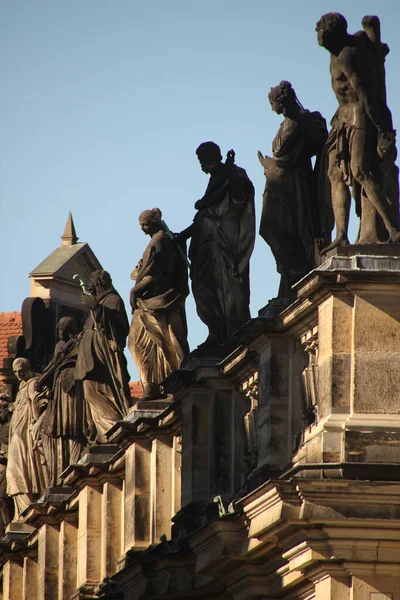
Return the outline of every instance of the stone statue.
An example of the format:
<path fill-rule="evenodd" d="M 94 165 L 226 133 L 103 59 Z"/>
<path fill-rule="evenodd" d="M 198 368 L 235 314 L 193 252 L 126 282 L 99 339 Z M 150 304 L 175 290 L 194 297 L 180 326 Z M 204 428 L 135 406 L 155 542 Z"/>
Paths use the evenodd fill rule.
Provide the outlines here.
<path fill-rule="evenodd" d="M 140 213 L 139 220 L 142 231 L 152 237 L 138 265 L 130 277 L 137 282 L 131 291 L 130 301 L 133 313 L 128 344 L 138 370 L 143 389 L 143 400 L 160 398 L 160 383 L 173 371 L 178 369 L 189 350 L 187 339 L 187 328 L 185 308 L 185 299 L 188 294 L 188 285 L 187 268 L 184 257 L 180 252 L 176 241 L 172 240 L 163 229 L 161 210 L 157 208 Z"/>
<path fill-rule="evenodd" d="M 7 392 L 5 384 L 0 391 L 0 536 L 4 535 L 6 526 L 12 519 L 14 502 L 7 496 L 7 488 L 6 473 L 8 452 L 9 438 L 9 426 L 12 414 L 13 407 L 12 398 Z"/>
<path fill-rule="evenodd" d="M 181 239 L 191 238 L 190 250 L 192 289 L 199 317 L 207 326 L 210 332 L 207 339 L 197 352 L 216 356 L 223 355 L 234 340 L 234 333 L 250 319 L 249 302 L 250 298 L 249 279 L 249 261 L 254 246 L 255 232 L 254 188 L 244 169 L 234 165 L 234 150 L 228 151 L 226 163 L 222 162 L 221 150 L 214 142 L 205 142 L 198 147 L 196 151 L 202 170 L 211 176 L 204 196 L 194 204 L 197 211 L 192 225 L 178 235 Z"/>
<path fill-rule="evenodd" d="M 75 320 L 71 317 L 61 317 L 57 328 L 59 341 L 56 345 L 53 358 L 37 381 L 36 389 L 47 388 L 49 401 L 43 418 L 41 430 L 43 446 L 46 458 L 48 485 L 53 487 L 61 484 L 60 474 L 70 465 L 77 463 L 86 444 L 83 396 L 82 381 L 74 381 L 74 373 L 78 351 L 78 327 Z"/>
<path fill-rule="evenodd" d="M 316 184 L 310 158 L 321 153 L 327 138 L 326 122 L 319 112 L 310 112 L 302 107 L 290 83 L 283 80 L 279 85 L 270 90 L 269 99 L 273 112 L 285 115 L 272 145 L 273 157 L 263 156 L 259 151 L 258 155 L 266 177 L 266 184 L 263 196 L 263 207 L 259 233 L 271 248 L 281 279 L 277 301 L 281 303 L 289 303 L 296 298 L 290 287 L 315 267 L 314 240 L 322 235 L 322 231 L 317 203 Z"/>
<path fill-rule="evenodd" d="M 400 233 L 398 229 L 398 198 L 388 198 L 382 178 L 381 167 L 388 154 L 392 163 L 395 157 L 395 134 L 393 127 L 391 113 L 386 104 L 384 57 L 389 48 L 380 42 L 378 17 L 364 17 L 363 24 L 365 31 L 351 35 L 347 33 L 347 21 L 342 15 L 333 12 L 322 16 L 316 27 L 318 34 L 318 43 L 331 53 L 330 69 L 333 87 L 339 106 L 332 120 L 332 129 L 327 142 L 326 149 L 328 156 L 328 175 L 331 186 L 332 202 L 336 226 L 336 239 L 325 249 L 325 253 L 336 246 L 349 244 L 347 235 L 351 200 L 349 186 L 355 199 L 357 212 L 362 215 L 357 243 L 375 243 L 379 239 L 376 226 L 376 213 L 381 217 L 390 242 L 400 242 Z"/>
<path fill-rule="evenodd" d="M 7 483 L 7 494 L 13 497 L 15 509 L 15 520 L 19 520 L 23 511 L 33 502 L 37 500 L 47 484 L 43 453 L 40 441 L 41 423 L 42 417 L 47 401 L 40 392 L 36 390 L 37 375 L 32 372 L 30 362 L 24 358 L 16 358 L 13 363 L 13 370 L 20 383 L 10 424 L 9 435 L 8 460 L 6 475 Z"/>
<path fill-rule="evenodd" d="M 86 321 L 80 342 L 74 376 L 75 381 L 82 381 L 90 438 L 102 444 L 107 441 L 105 434 L 117 420 L 122 419 L 126 414 L 130 404 L 129 377 L 124 350 L 129 329 L 129 325 L 123 301 L 112 285 L 111 275 L 105 270 L 97 270 L 92 273 L 87 289 L 95 301 L 95 305 Z"/>

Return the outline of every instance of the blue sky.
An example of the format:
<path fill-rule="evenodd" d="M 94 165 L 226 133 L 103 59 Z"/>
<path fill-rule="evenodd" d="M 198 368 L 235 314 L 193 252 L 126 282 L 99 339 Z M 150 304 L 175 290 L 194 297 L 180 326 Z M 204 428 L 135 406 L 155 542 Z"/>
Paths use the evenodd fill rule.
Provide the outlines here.
<path fill-rule="evenodd" d="M 271 2 L 267 0 L 144 0 L 1 0 L 0 5 L 0 70 L 2 74 L 0 157 L 0 245 L 2 250 L 0 311 L 18 310 L 29 291 L 28 273 L 58 246 L 68 213 L 71 209 L 80 241 L 88 242 L 128 305 L 131 273 L 148 241 L 137 224 L 140 211 L 158 206 L 171 229 L 178 232 L 192 222 L 195 201 L 203 195 L 208 178 L 200 169 L 194 150 L 203 141 L 212 140 L 219 144 L 224 155 L 231 148 L 236 149 L 236 163 L 246 169 L 255 186 L 257 219 L 260 215 L 264 177 L 256 152 L 270 153 L 271 143 L 281 119 L 269 109 L 268 89 L 284 79 L 291 81 L 304 107 L 321 112 L 329 122 L 337 106 L 330 84 L 328 52 L 318 46 L 314 27 L 321 15 L 332 10 L 346 15 L 350 33 L 360 29 L 363 15 L 379 13 L 383 40 L 392 48 L 387 60 L 388 103 L 400 131 L 400 40 L 399 31 L 400 3 L 394 0 L 361 0 L 329 2 L 322 0 Z M 269 248 L 259 236 L 251 263 L 251 308 L 253 317 L 277 292 L 279 280 Z M 192 349 L 206 338 L 206 329 L 198 319 L 191 296 L 187 304 L 190 342 Z"/>

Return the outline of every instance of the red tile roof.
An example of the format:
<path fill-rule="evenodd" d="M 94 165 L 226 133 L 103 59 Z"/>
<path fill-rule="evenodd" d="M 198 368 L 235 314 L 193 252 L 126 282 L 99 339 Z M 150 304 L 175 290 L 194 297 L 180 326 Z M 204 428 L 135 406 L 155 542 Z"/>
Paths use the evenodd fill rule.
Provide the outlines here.
<path fill-rule="evenodd" d="M 22 335 L 22 321 L 20 312 L 0 312 L 0 368 L 2 368 L 3 360 L 5 358 L 8 356 L 7 347 L 8 337 L 11 336 Z"/>
<path fill-rule="evenodd" d="M 131 396 L 132 398 L 139 399 L 142 397 L 143 391 L 140 381 L 136 381 L 138 382 L 130 382 L 129 385 Z"/>

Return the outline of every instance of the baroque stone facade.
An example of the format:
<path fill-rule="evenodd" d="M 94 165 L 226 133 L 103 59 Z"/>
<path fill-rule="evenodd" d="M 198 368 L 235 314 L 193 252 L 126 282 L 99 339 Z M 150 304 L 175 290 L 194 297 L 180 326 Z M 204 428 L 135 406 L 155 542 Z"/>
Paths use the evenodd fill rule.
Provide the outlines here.
<path fill-rule="evenodd" d="M 163 384 L 169 398 L 154 402 L 137 401 L 125 419 L 116 423 L 107 433 L 108 444 L 89 447 L 80 461 L 63 472 L 63 487 L 51 488 L 25 512 L 23 522 L 11 523 L 0 543 L 4 600 L 174 599 L 193 598 L 243 599 L 354 600 L 400 599 L 400 568 L 398 532 L 400 525 L 400 423 L 397 397 L 400 386 L 400 311 L 399 304 L 400 260 L 394 245 L 381 245 L 379 256 L 366 247 L 336 248 L 324 263 L 297 284 L 297 301 L 272 320 L 254 318 L 241 332 L 236 350 L 220 364 L 193 363 L 174 372 Z"/>
<path fill-rule="evenodd" d="M 202 142 L 196 151 L 202 170 L 211 176 L 204 196 L 196 202 L 193 224 L 174 235 L 162 220 L 160 208 L 143 211 L 139 218 L 141 230 L 152 238 L 131 276 L 136 282 L 129 299 L 133 313 L 129 345 L 140 373 L 141 385 L 130 387 L 124 351 L 129 328 L 124 302 L 87 244 L 79 243 L 70 213 L 60 246 L 31 272 L 31 293 L 21 308 L 22 332 L 9 338 L 0 371 L 2 381 L 0 427 L 0 600 L 273 600 L 400 600 L 400 259 L 399 200 L 396 135 L 386 99 L 385 60 L 390 48 L 381 41 L 379 18 L 367 15 L 362 22 L 363 31 L 349 35 L 344 15 L 330 12 L 317 21 L 318 43 L 329 51 L 332 88 L 339 104 L 328 136 L 323 115 L 303 109 L 290 82 L 283 81 L 268 94 L 273 111 L 285 117 L 272 146 L 273 157 L 259 155 L 266 177 L 260 233 L 272 249 L 282 279 L 279 291 L 255 319 L 250 319 L 249 263 L 255 236 L 254 188 L 244 169 L 235 165 L 235 152 L 229 149 L 225 163 L 215 142 Z M 188 265 L 198 315 L 210 330 L 206 341 L 189 354 L 185 310 Z M 352 194 L 361 223 L 356 245 L 350 246 L 347 234 Z M 191 238 L 188 258 L 185 243 Z"/>

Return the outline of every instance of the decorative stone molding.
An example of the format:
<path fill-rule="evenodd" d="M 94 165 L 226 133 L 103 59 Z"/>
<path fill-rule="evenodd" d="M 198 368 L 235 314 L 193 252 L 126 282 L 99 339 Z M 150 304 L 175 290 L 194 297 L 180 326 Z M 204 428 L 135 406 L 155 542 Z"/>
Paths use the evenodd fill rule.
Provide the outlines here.
<path fill-rule="evenodd" d="M 250 402 L 250 409 L 244 417 L 244 424 L 246 437 L 248 456 L 248 465 L 251 471 L 256 467 L 257 463 L 258 433 L 257 435 L 257 414 L 259 390 L 258 372 L 256 372 L 251 377 L 241 384 L 241 392 Z"/>
<path fill-rule="evenodd" d="M 318 400 L 318 328 L 317 326 L 306 332 L 299 340 L 304 350 L 308 355 L 308 364 L 301 374 L 301 386 L 303 409 L 303 414 L 307 426 L 313 423 L 317 420 Z"/>

